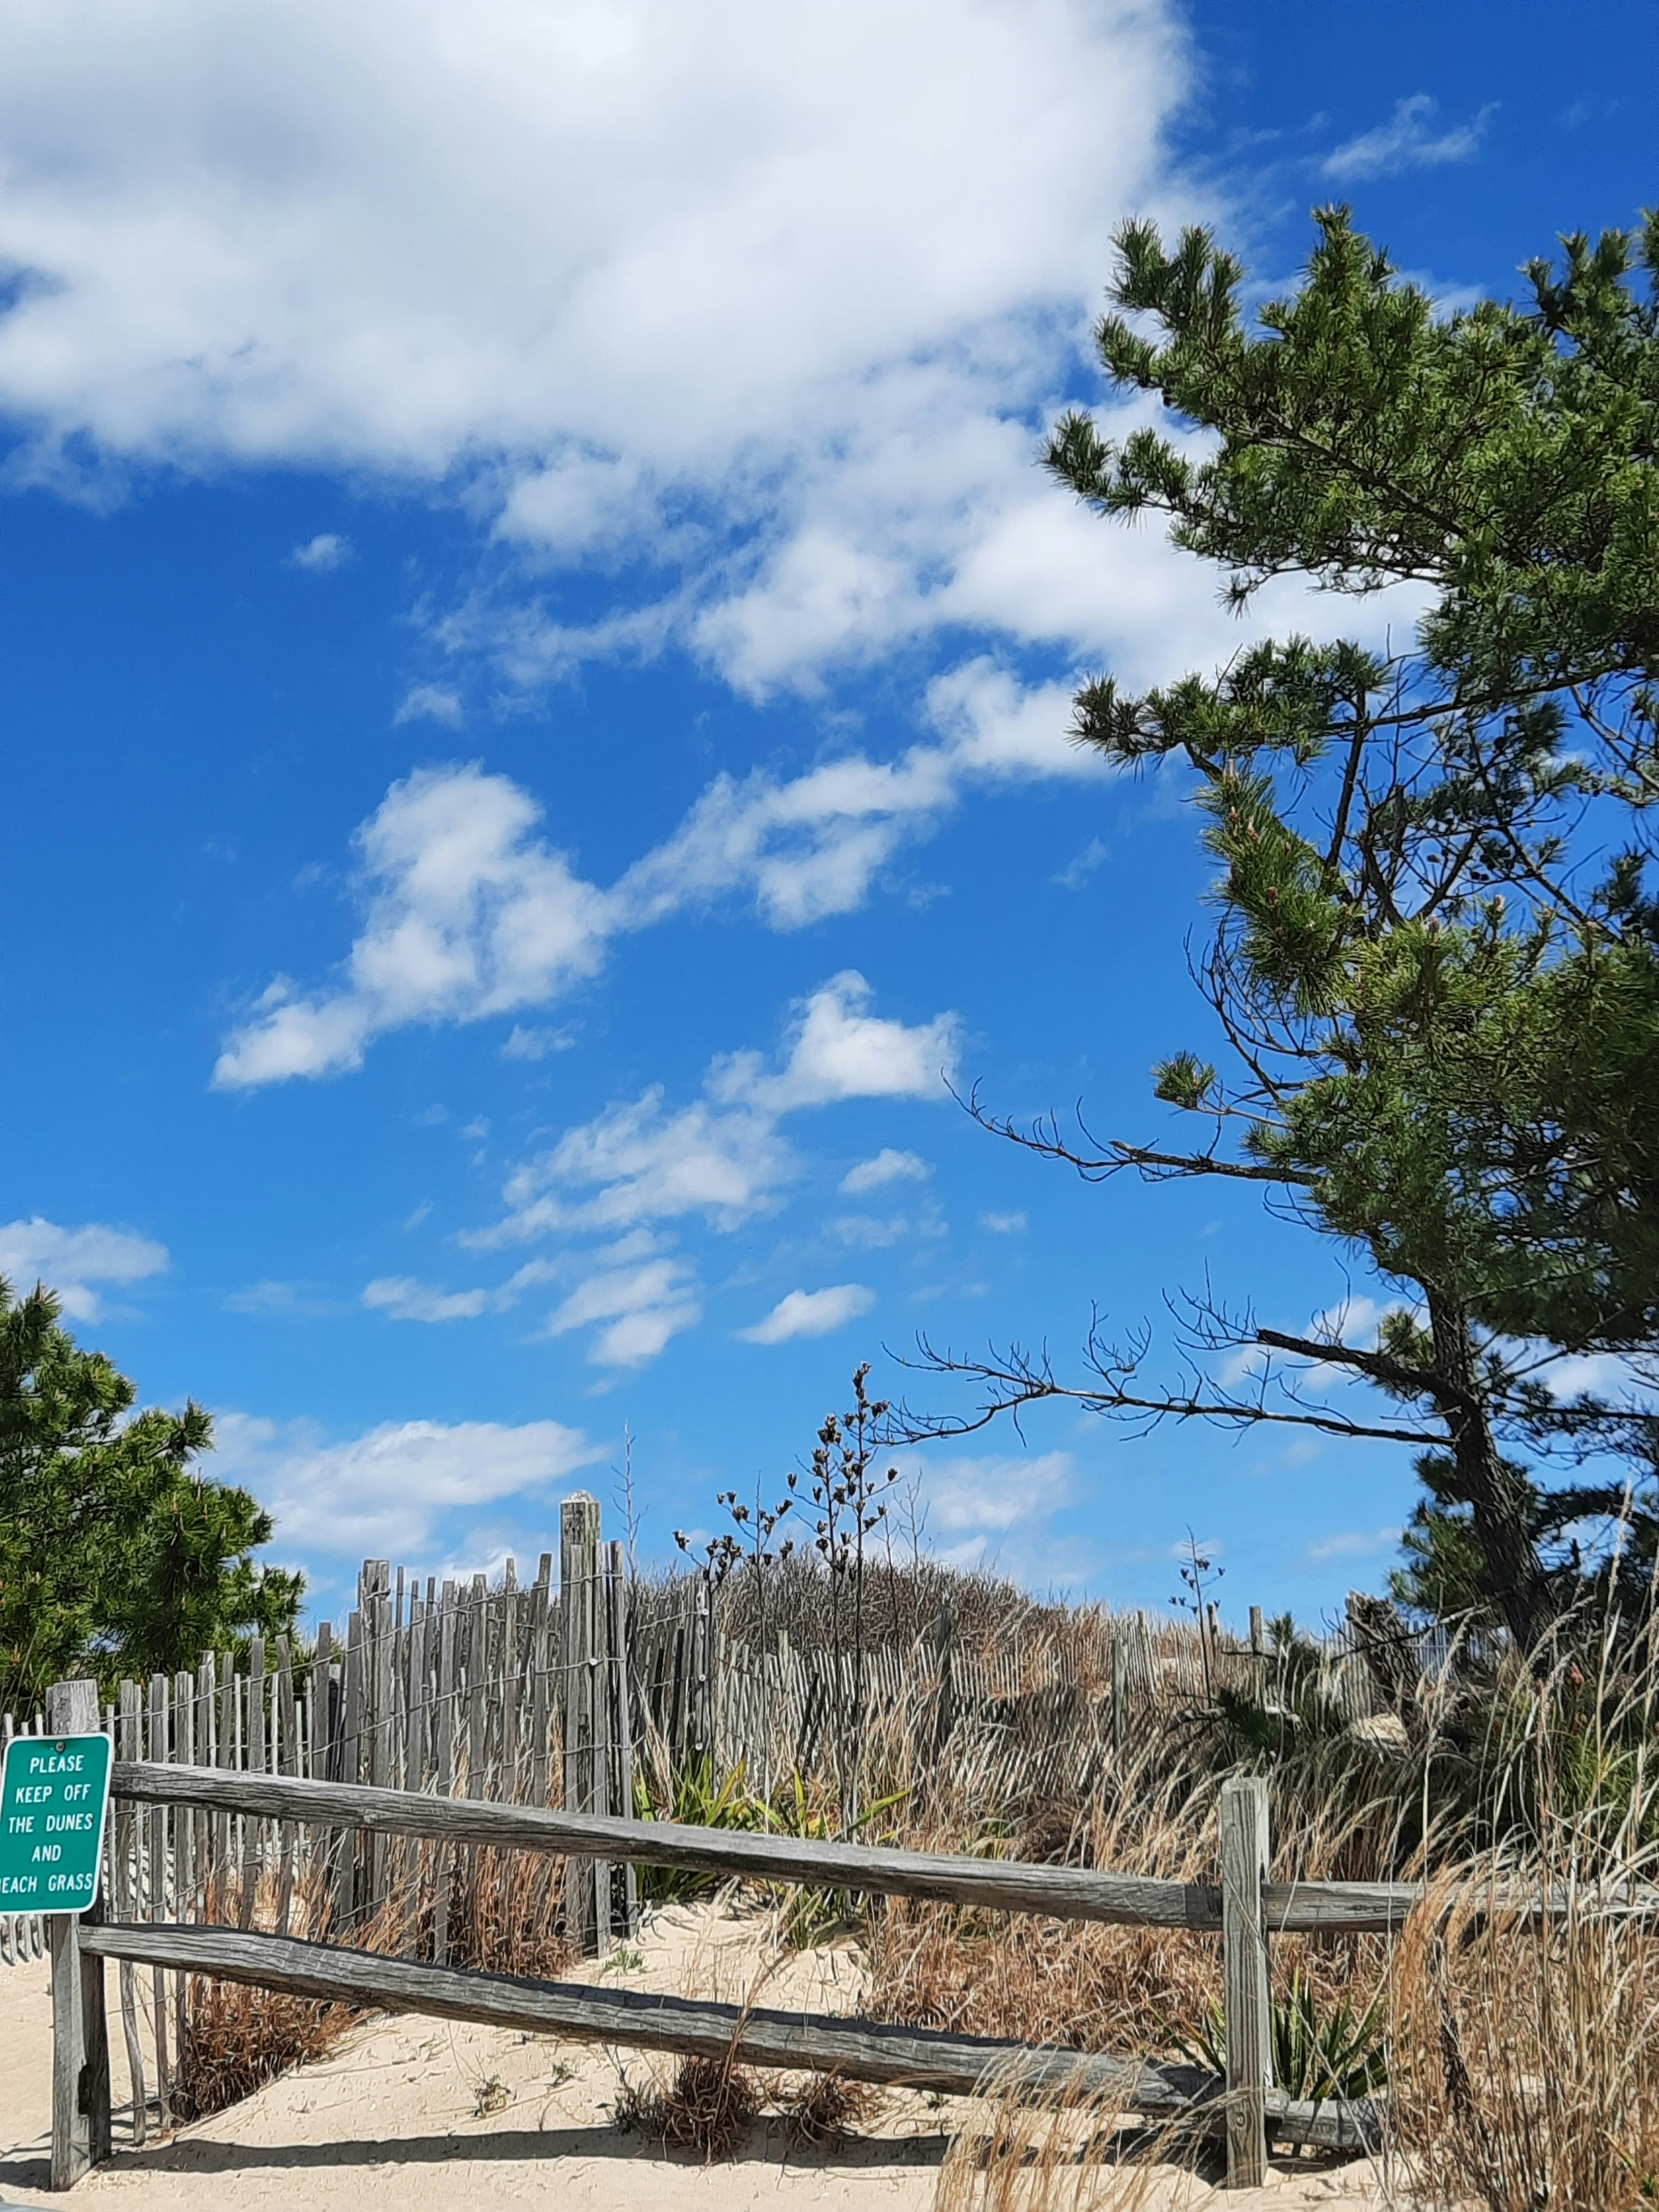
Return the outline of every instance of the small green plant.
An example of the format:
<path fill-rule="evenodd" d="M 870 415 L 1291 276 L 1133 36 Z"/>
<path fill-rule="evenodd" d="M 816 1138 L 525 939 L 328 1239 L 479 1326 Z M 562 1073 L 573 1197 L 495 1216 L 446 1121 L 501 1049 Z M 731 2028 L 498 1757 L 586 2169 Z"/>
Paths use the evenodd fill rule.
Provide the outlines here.
<path fill-rule="evenodd" d="M 602 1974 L 636 1972 L 642 1970 L 645 1965 L 643 1954 L 636 1948 L 624 1944 L 617 1946 L 605 1960 L 600 1971 Z"/>
<path fill-rule="evenodd" d="M 513 2100 L 514 2093 L 499 2075 L 493 2074 L 478 2084 L 476 2091 L 474 2116 L 482 2119 L 504 2109 Z"/>
<path fill-rule="evenodd" d="M 791 1949 L 808 1949 L 858 1928 L 863 1911 L 854 1894 L 823 1886 L 802 1884 L 787 1892 L 783 1936 Z M 796 1769 L 781 1786 L 766 1811 L 766 1825 L 775 1831 L 803 1839 L 823 1841 L 841 1838 L 844 1832 L 828 1802 L 810 1793 L 802 1774 Z M 902 1802 L 908 1792 L 899 1791 L 874 1802 L 846 1832 L 855 1837 Z M 880 1843 L 892 1840 L 889 1832 L 878 1831 L 872 1841 Z"/>
<path fill-rule="evenodd" d="M 750 1791 L 742 1762 L 722 1775 L 717 1773 L 713 1759 L 706 1754 L 678 1765 L 668 1776 L 665 1787 L 654 1795 L 645 1775 L 635 1776 L 635 1816 L 641 1820 L 664 1820 L 692 1826 L 756 1831 L 767 1826 L 766 1808 Z M 721 1877 L 702 1869 L 641 1867 L 638 1869 L 641 1893 L 647 1901 L 658 1903 L 684 1901 L 716 1887 Z"/>
<path fill-rule="evenodd" d="M 1386 2085 L 1389 2073 L 1386 1992 L 1380 1990 L 1362 2012 L 1348 1999 L 1322 2013 L 1314 1989 L 1297 1970 L 1287 1992 L 1273 1999 L 1273 2068 L 1274 2086 L 1296 2100 L 1362 2101 Z M 1224 2075 L 1226 2068 L 1225 2025 L 1220 2005 L 1212 2001 L 1198 2029 L 1172 2036 L 1173 2045 L 1191 2063 Z"/>

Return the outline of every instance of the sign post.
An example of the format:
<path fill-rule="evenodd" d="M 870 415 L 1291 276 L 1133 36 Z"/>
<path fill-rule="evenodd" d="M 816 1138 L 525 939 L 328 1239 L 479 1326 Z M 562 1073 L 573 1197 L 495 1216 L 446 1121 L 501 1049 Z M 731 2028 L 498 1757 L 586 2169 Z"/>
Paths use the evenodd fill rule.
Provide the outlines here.
<path fill-rule="evenodd" d="M 113 1746 L 100 1731 L 96 1682 L 82 1680 L 55 1684 L 48 1693 L 47 1735 L 11 1740 L 0 1780 L 0 1911 L 46 1913 L 53 2008 L 52 2140 L 50 2187 L 65 2191 L 111 2149 L 110 2069 L 102 1960 L 81 1951 L 79 1915 L 100 1917 L 99 1881 Z"/>

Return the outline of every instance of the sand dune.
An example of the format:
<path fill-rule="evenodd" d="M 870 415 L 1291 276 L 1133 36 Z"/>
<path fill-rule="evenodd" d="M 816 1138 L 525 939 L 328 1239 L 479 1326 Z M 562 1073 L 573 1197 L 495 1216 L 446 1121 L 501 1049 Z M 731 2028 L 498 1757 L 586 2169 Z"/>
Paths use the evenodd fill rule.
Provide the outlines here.
<path fill-rule="evenodd" d="M 406 2016 L 362 2021 L 323 2059 L 282 2078 L 232 2110 L 136 2150 L 118 2104 L 113 2159 L 76 2188 L 74 2201 L 153 2212 L 169 2206 L 248 2212 L 278 2207 L 329 2212 L 384 2206 L 402 2212 L 468 2212 L 511 2203 L 594 2212 L 746 2212 L 750 2207 L 845 2208 L 847 2212 L 921 2212 L 932 2205 L 951 2133 L 971 2116 L 966 2106 L 886 2092 L 857 2140 L 829 2154 L 801 2154 L 780 2117 L 757 2121 L 736 2158 L 708 2167 L 615 2125 L 614 2110 L 623 2080 L 641 2086 L 654 2078 L 651 2061 L 546 2038 Z M 620 1978 L 635 1985 L 853 2011 L 862 1984 L 857 1954 L 848 1948 L 781 1955 L 763 1917 L 703 1907 L 656 1913 Z M 46 2191 L 50 2095 L 50 1997 L 44 1963 L 0 1972 L 0 2197 L 7 2203 L 62 2203 Z M 1149 2212 L 1160 2206 L 1302 2212 L 1302 2207 L 1381 2204 L 1368 2168 L 1284 2169 L 1266 2191 L 1230 2195 L 1170 2172 L 1137 2172 L 1135 2196 Z M 121 2034 L 111 2019 L 116 2099 L 128 2095 Z"/>

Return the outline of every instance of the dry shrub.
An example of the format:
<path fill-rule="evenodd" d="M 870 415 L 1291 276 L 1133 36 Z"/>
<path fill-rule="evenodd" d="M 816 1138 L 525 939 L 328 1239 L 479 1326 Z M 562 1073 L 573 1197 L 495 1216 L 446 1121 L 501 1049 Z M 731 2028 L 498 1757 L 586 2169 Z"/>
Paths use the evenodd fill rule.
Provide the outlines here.
<path fill-rule="evenodd" d="M 1393 2132 L 1424 2200 L 1438 2207 L 1479 2205 L 1489 2212 L 1629 2212 L 1659 2197 L 1659 1933 L 1650 1914 L 1659 1848 L 1659 1788 L 1656 1788 L 1656 1623 L 1650 1618 L 1639 1638 L 1607 1641 L 1597 1673 L 1568 1648 L 1552 1671 L 1518 1676 L 1495 1710 L 1486 1827 L 1504 1839 L 1442 1871 L 1405 1931 L 1393 1974 Z"/>
<path fill-rule="evenodd" d="M 560 1925 L 563 1863 L 520 1852 L 483 1849 L 452 1853 L 447 1868 L 432 1845 L 400 1844 L 388 1856 L 388 1896 L 371 1914 L 339 1927 L 334 1925 L 327 1870 L 313 1864 L 294 1887 L 289 1899 L 288 1933 L 388 1956 L 429 1956 L 435 1881 L 451 1882 L 450 1963 L 481 1970 L 547 1978 L 559 1972 L 572 1956 Z M 172 2102 L 177 2118 L 189 2122 L 226 2109 L 295 2066 L 324 2057 L 360 2014 L 358 2007 L 301 1998 L 260 1988 L 191 1976 Z M 221 1924 L 240 1924 L 243 1883 L 235 1876 L 212 1880 L 202 1901 L 201 1919 Z M 270 1870 L 258 1877 L 252 1925 L 268 1933 L 277 1926 L 282 1885 Z"/>
<path fill-rule="evenodd" d="M 866 1941 L 872 1972 L 871 2007 L 878 2018 L 1081 2050 L 1152 2053 L 1168 2050 L 1204 2021 L 1221 1995 L 1219 1945 L 1182 1929 L 1116 1926 L 1076 1921 L 1033 1922 L 938 1904 L 892 1901 L 872 1917 Z M 906 1821 L 902 1841 L 913 1848 L 939 1850 L 1001 1849 L 1024 1860 L 1052 1859 L 1182 1882 L 1214 1883 L 1218 1858 L 1218 1803 L 1222 1773 L 1164 1737 L 1148 1741 L 1101 1780 L 1091 1798 L 1068 1807 L 1048 1795 L 990 1806 L 965 1787 L 930 1793 L 927 1818 Z M 1275 1879 L 1346 1878 L 1395 1871 L 1388 1827 L 1398 1814 L 1381 1784 L 1335 1795 L 1318 1771 L 1274 1775 Z M 1273 1946 L 1275 1976 L 1287 1985 L 1295 1975 L 1323 2009 L 1349 1998 L 1362 2010 L 1383 1981 L 1387 1948 L 1378 1937 L 1282 1938 Z"/>
<path fill-rule="evenodd" d="M 804 2149 L 821 2151 L 842 2147 L 869 2117 L 879 2096 L 873 2086 L 830 2072 L 812 2074 L 781 2103 L 792 2141 Z"/>
<path fill-rule="evenodd" d="M 1437 2206 L 1482 2205 L 1490 2212 L 1528 2212 L 1544 2204 L 1565 2212 L 1628 2212 L 1659 2195 L 1659 1940 L 1577 1893 L 1555 1921 L 1481 1906 L 1495 1870 L 1488 1866 L 1437 1884 L 1435 1903 L 1415 1916 L 1401 1944 L 1394 1979 L 1393 2134 L 1429 2201 Z"/>
<path fill-rule="evenodd" d="M 292 2068 L 324 2056 L 354 2017 L 351 2008 L 246 1985 L 194 1978 L 190 1982 L 185 2028 L 172 2092 L 173 2110 L 179 2121 L 195 2121 L 228 2108 Z"/>
<path fill-rule="evenodd" d="M 1155 2197 L 1161 2212 L 1212 2194 L 1198 2169 L 1213 2172 L 1216 2163 L 1214 2136 L 1176 2125 L 1126 2133 L 1119 2125 L 1118 2100 L 1064 2081 L 1036 2094 L 1015 2065 L 989 2084 L 969 2122 L 956 2133 L 940 2170 L 934 2212 L 1133 2212 Z"/>
<path fill-rule="evenodd" d="M 670 2085 L 639 2091 L 626 2088 L 617 2106 L 617 2123 L 626 2130 L 641 2130 L 657 2134 L 669 2148 L 695 2152 L 708 2163 L 732 2156 L 763 2103 L 757 2076 L 729 2057 L 688 2057 L 681 2060 Z"/>

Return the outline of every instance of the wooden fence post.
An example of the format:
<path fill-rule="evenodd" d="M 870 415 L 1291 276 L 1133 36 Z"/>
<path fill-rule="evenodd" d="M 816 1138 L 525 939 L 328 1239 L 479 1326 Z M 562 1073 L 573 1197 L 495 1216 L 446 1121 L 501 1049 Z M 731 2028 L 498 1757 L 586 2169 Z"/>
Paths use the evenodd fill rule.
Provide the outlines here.
<path fill-rule="evenodd" d="M 53 2021 L 52 2127 L 49 2186 L 54 2191 L 67 2190 L 94 2164 L 109 2157 L 111 2147 L 110 2071 L 103 1960 L 83 1954 L 80 1944 L 81 1916 L 59 1912 L 47 1916 Z M 89 1679 L 52 1685 L 48 1695 L 48 1729 L 53 1735 L 96 1734 L 100 1727 L 97 1685 Z"/>
<path fill-rule="evenodd" d="M 635 1816 L 632 1761 L 633 1725 L 629 1674 L 629 1586 L 626 1546 L 620 1539 L 608 1545 L 607 1614 L 611 1683 L 609 1732 L 614 1747 L 615 1810 L 622 1818 L 633 1820 Z M 629 1860 L 623 1869 L 624 1922 L 627 1936 L 636 1936 L 640 1929 L 636 1867 Z"/>
<path fill-rule="evenodd" d="M 599 1809 L 599 1761 L 609 1753 L 599 1741 L 605 1705 L 598 1696 L 602 1622 L 599 1606 L 600 1503 L 588 1493 L 578 1492 L 562 1502 L 561 1510 L 561 1603 L 563 1675 L 563 1796 L 566 1808 L 590 1814 Z M 572 1862 L 568 1880 L 569 1932 L 582 1956 L 599 1956 L 609 1934 L 609 1871 L 602 1863 Z M 602 1879 L 606 1909 L 602 1917 L 599 1909 Z"/>
<path fill-rule="evenodd" d="M 1261 2188 L 1267 2179 L 1266 2097 L 1271 2084 L 1273 2039 L 1263 1890 L 1269 1856 L 1268 1786 L 1265 1778 L 1232 1778 L 1223 1784 L 1220 1805 L 1224 2033 L 1226 2047 L 1226 2185 L 1229 2189 Z"/>

